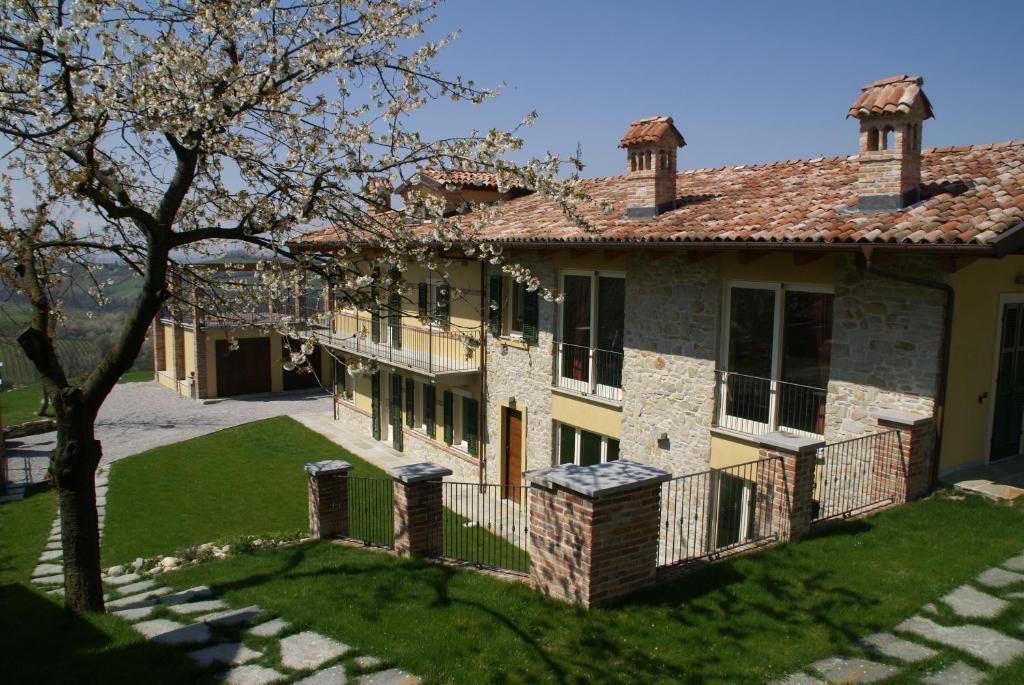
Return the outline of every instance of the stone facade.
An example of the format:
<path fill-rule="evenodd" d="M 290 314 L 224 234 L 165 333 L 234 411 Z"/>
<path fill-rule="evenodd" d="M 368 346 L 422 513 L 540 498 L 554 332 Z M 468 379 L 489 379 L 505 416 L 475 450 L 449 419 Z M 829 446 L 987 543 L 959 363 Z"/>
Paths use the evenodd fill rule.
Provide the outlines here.
<path fill-rule="evenodd" d="M 621 457 L 652 465 L 675 474 L 705 470 L 708 466 L 710 435 L 714 409 L 716 352 L 721 288 L 715 259 L 695 259 L 679 254 L 652 255 L 640 253 L 627 261 L 623 375 L 624 394 L 621 445 Z M 660 440 L 663 433 L 668 435 L 668 441 Z"/>
<path fill-rule="evenodd" d="M 858 268 L 852 257 L 840 263 L 836 269 L 833 334 L 824 438 L 830 443 L 878 431 L 872 410 L 888 410 L 931 416 L 938 387 L 943 330 L 944 295 L 938 290 L 900 282 Z M 875 268 L 888 272 L 910 274 L 932 280 L 941 280 L 940 266 L 934 259 L 882 257 L 875 260 Z"/>
<path fill-rule="evenodd" d="M 488 333 L 486 340 L 487 378 L 486 415 L 486 433 L 487 447 L 486 480 L 493 483 L 501 482 L 501 413 L 500 402 L 515 396 L 517 405 L 525 408 L 526 436 L 522 457 L 522 471 L 529 470 L 551 465 L 553 452 L 552 395 L 554 341 L 557 320 L 555 305 L 541 299 L 539 303 L 538 332 L 538 343 L 523 347 L 517 343 L 509 343 Z M 542 257 L 516 257 L 512 261 L 530 269 L 544 288 L 556 288 L 557 271 L 551 261 Z"/>

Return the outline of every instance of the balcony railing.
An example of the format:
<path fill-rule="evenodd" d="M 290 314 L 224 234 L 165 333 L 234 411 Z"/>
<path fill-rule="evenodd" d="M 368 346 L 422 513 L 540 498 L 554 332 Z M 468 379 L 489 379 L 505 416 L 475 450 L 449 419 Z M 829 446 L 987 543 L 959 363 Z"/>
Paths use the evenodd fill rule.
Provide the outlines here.
<path fill-rule="evenodd" d="M 422 327 L 403 325 L 395 325 L 385 316 L 376 319 L 367 313 L 340 312 L 336 314 L 330 332 L 320 332 L 316 334 L 320 342 L 331 347 L 396 366 L 431 375 L 464 373 L 478 371 L 480 364 L 480 349 L 474 338 L 431 326 Z M 377 326 L 376 336 L 372 329 Z"/>
<path fill-rule="evenodd" d="M 554 360 L 553 380 L 556 387 L 613 401 L 621 401 L 623 396 L 622 385 L 623 355 L 622 351 L 612 351 L 586 347 L 560 342 L 556 344 Z"/>
<path fill-rule="evenodd" d="M 232 304 L 220 303 L 211 310 L 200 313 L 200 319 L 203 325 L 213 327 L 259 326 L 280 324 L 286 322 L 294 324 L 311 324 L 318 320 L 318 315 L 324 315 L 322 293 L 317 290 L 287 295 L 273 299 L 265 298 L 255 302 L 236 303 Z M 161 319 L 189 326 L 195 325 L 195 308 L 189 305 L 178 304 L 171 306 L 165 305 L 161 312 Z M 222 312 L 217 312 L 217 307 L 224 308 Z"/>
<path fill-rule="evenodd" d="M 824 433 L 825 410 L 827 397 L 826 389 L 724 371 L 716 371 L 716 399 L 715 426 L 753 435 L 776 431 L 786 431 L 810 437 L 821 437 Z"/>

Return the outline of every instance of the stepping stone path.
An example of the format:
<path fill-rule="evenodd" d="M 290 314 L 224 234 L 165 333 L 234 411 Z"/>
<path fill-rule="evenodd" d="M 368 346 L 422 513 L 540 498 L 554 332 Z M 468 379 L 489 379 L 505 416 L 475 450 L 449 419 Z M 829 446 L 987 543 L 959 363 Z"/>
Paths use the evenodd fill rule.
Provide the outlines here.
<path fill-rule="evenodd" d="M 1014 603 L 1024 599 L 1024 564 L 1024 552 L 977 575 L 974 581 L 956 588 L 936 602 L 927 604 L 921 609 L 922 615 L 913 616 L 896 626 L 893 633 L 879 632 L 861 638 L 852 645 L 853 651 L 868 654 L 869 658 L 852 654 L 838 655 L 816 662 L 803 671 L 790 674 L 773 685 L 837 685 L 841 683 L 869 683 L 887 680 L 903 672 L 911 663 L 919 674 L 921 667 L 930 672 L 919 681 L 928 685 L 978 685 L 987 680 L 989 674 L 960 660 L 928 668 L 928 662 L 942 657 L 936 646 L 946 647 L 946 653 L 960 653 L 996 669 L 1024 656 L 1024 622 L 1020 626 L 1021 635 L 1013 636 L 981 623 L 999 618 Z M 377 681 L 363 678 L 359 685 L 377 685 L 393 681 Z"/>
<path fill-rule="evenodd" d="M 115 597 L 105 603 L 110 613 L 131 623 L 134 630 L 153 642 L 181 648 L 195 663 L 219 673 L 224 682 L 233 685 L 266 685 L 292 679 L 307 685 L 342 685 L 348 681 L 359 685 L 420 685 L 421 678 L 397 669 L 380 670 L 384 663 L 381 659 L 366 654 L 348 657 L 354 650 L 347 645 L 312 631 L 296 632 L 286 619 L 263 616 L 262 608 L 255 606 L 232 609 L 208 587 L 200 586 L 175 592 L 155 578 L 148 578 L 130 569 L 114 575 L 104 575 L 103 582 Z M 31 581 L 49 594 L 63 595 L 64 587 L 60 520 L 58 515 Z M 101 539 L 105 522 L 108 470 L 104 466 L 96 474 L 98 516 Z M 280 663 L 272 667 L 252 662 L 266 659 L 264 650 L 268 640 L 276 640 Z M 366 674 L 350 681 L 346 667 L 348 662 L 356 673 Z M 256 624 L 246 630 L 245 624 Z"/>

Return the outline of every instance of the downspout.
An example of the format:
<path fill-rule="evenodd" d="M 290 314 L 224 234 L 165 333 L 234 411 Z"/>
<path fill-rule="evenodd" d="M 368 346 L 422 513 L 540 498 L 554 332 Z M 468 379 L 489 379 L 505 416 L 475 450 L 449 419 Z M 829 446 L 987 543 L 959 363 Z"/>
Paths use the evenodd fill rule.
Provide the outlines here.
<path fill-rule="evenodd" d="M 479 384 L 480 392 L 480 399 L 478 403 L 478 453 L 479 483 L 481 487 L 486 481 L 487 442 L 484 438 L 490 434 L 486 422 L 487 411 L 486 380 L 487 375 L 486 370 L 487 332 L 486 328 L 489 309 L 489 302 L 487 298 L 486 287 L 485 260 L 478 260 L 480 267 L 480 340 L 479 348 L 480 362 L 480 380 Z"/>
<path fill-rule="evenodd" d="M 938 380 L 934 411 L 935 429 L 934 456 L 929 477 L 929 489 L 933 489 L 938 481 L 944 425 L 944 414 L 949 373 L 950 351 L 955 300 L 955 289 L 947 283 L 874 268 L 872 262 L 872 246 L 866 245 L 861 248 L 865 263 L 865 271 L 883 278 L 940 291 L 945 295 L 943 322 L 943 334 L 940 353 Z"/>

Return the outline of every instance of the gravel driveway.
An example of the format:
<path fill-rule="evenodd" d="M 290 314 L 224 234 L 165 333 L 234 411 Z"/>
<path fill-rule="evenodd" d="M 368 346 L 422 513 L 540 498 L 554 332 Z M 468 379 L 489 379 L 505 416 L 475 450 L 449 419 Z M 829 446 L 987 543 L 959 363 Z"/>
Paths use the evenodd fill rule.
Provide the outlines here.
<path fill-rule="evenodd" d="M 111 392 L 100 411 L 95 432 L 103 447 L 103 465 L 155 447 L 174 443 L 241 424 L 281 415 L 330 412 L 331 396 L 321 389 L 224 399 L 206 405 L 179 396 L 154 381 L 119 384 Z M 24 482 L 27 471 L 33 483 L 44 479 L 50 453 L 55 445 L 56 432 L 8 441 L 7 457 L 9 478 L 15 482 Z"/>

